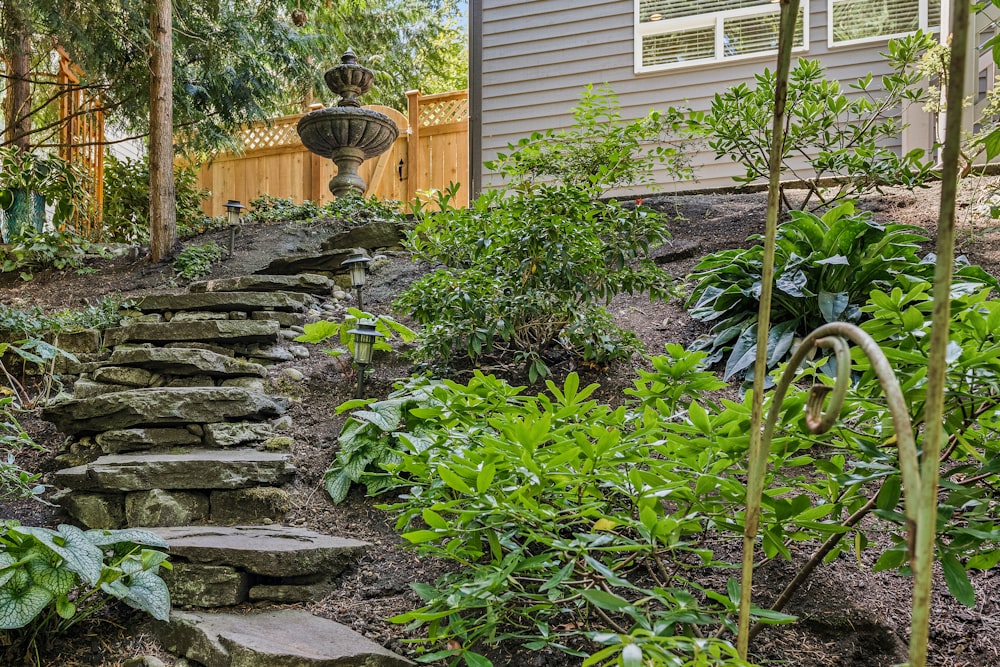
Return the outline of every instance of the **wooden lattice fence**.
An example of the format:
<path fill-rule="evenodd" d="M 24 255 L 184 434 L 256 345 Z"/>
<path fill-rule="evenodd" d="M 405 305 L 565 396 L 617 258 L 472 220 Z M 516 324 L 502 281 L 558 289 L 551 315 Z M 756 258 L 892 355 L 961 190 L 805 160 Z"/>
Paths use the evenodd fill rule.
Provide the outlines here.
<path fill-rule="evenodd" d="M 400 136 L 385 154 L 364 162 L 359 172 L 369 185 L 366 195 L 388 200 L 409 201 L 424 191 L 447 187 L 452 181 L 461 184 L 455 205 L 468 204 L 468 91 L 425 96 L 414 90 L 408 94 L 409 112 L 407 116 L 394 109 L 376 105 L 364 107 L 388 115 L 400 128 Z M 246 204 L 262 194 L 291 199 L 297 203 L 307 199 L 322 204 L 333 200 L 327 184 L 336 174 L 336 168 L 331 161 L 312 154 L 303 146 L 295 130 L 302 113 L 253 125 L 244 130 L 241 138 L 244 149 L 241 153 L 219 152 L 198 168 L 199 186 L 212 193 L 202 206 L 207 215 L 222 215 L 227 200 L 236 199 Z"/>

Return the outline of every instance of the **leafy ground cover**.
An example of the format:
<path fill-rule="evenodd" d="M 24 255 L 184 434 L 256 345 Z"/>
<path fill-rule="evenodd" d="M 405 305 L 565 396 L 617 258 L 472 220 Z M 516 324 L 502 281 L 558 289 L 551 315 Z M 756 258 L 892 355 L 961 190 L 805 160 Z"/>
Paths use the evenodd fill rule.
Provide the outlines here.
<path fill-rule="evenodd" d="M 292 412 L 297 426 L 296 464 L 301 472 L 289 523 L 355 536 L 376 545 L 347 578 L 344 588 L 317 605 L 313 611 L 335 618 L 401 652 L 409 650 L 402 640 L 427 636 L 426 630 L 388 623 L 386 619 L 428 605 L 409 584 L 430 583 L 453 568 L 441 559 L 406 548 L 395 530 L 396 516 L 379 509 L 355 487 L 342 505 L 332 506 L 322 489 L 336 438 L 347 415 L 333 416 L 337 404 L 350 397 L 353 387 L 332 358 L 318 353 L 307 361 L 295 363 L 308 380 L 280 386 L 298 400 Z M 820 570 L 787 610 L 803 619 L 796 625 L 766 629 L 754 646 L 754 658 L 798 665 L 889 665 L 900 661 L 909 613 L 909 580 L 889 572 L 872 573 L 876 551 L 845 554 Z M 763 194 L 732 196 L 706 195 L 646 198 L 644 202 L 687 218 L 670 224 L 672 243 L 654 252 L 654 259 L 680 281 L 705 254 L 748 245 L 746 238 L 763 227 Z M 122 259 L 97 265 L 102 280 L 71 274 L 39 274 L 29 283 L 13 281 L 1 286 L 4 305 L 38 305 L 51 308 L 78 307 L 107 294 L 162 291 L 172 278 L 170 269 Z M 977 595 L 976 607 L 967 610 L 944 594 L 935 600 L 936 618 L 932 621 L 933 663 L 943 665 L 989 665 L 997 663 L 998 577 L 989 570 L 972 576 Z M 689 344 L 708 328 L 688 315 L 680 298 L 658 303 L 643 296 L 618 295 L 608 309 L 617 324 L 636 332 L 651 353 L 662 353 L 665 343 Z M 249 273 L 265 265 L 278 252 L 307 244 L 319 228 L 272 223 L 248 227 L 238 236 L 235 256 L 214 266 L 211 277 Z M 130 639 L 107 641 L 117 632 L 106 620 L 84 631 L 59 664 L 118 664 L 135 653 L 152 650 L 141 633 Z M 879 220 L 914 224 L 927 230 L 933 223 L 937 195 L 933 190 L 869 198 L 864 204 Z M 373 272 L 371 288 L 366 288 L 366 309 L 378 313 L 426 269 L 403 255 L 393 255 Z M 1000 234 L 977 223 L 971 214 L 981 195 L 969 189 L 961 251 L 996 275 L 1000 256 Z M 580 390 L 594 382 L 601 384 L 586 399 L 615 404 L 633 383 L 639 364 L 617 363 L 603 369 L 581 369 Z M 762 568 L 757 596 L 762 600 L 777 594 L 811 550 L 808 544 L 793 544 L 790 563 L 777 557 Z M 27 469 L 52 472 L 51 457 L 60 439 L 50 428 L 28 416 L 21 421 L 47 451 L 26 453 L 17 463 Z M 488 655 L 496 665 L 576 665 L 581 661 L 551 649 L 509 654 L 506 647 Z M 380 398 L 389 395 L 394 380 L 408 375 L 409 366 L 393 357 L 379 359 L 369 385 Z M 56 525 L 58 518 L 33 504 L 6 504 L 2 513 L 32 525 Z M 726 577 L 694 570 L 700 585 L 726 591 Z M 711 544 L 716 559 L 738 559 L 739 544 Z M 568 365 L 552 368 L 558 388 L 565 393 Z M 96 655 L 90 649 L 91 637 L 103 637 Z M 718 397 L 739 400 L 738 392 L 729 389 Z M 469 382 L 470 375 L 458 371 L 456 381 Z M 224 241 L 208 235 L 194 242 Z M 610 598 L 599 601 L 609 606 L 618 603 Z"/>

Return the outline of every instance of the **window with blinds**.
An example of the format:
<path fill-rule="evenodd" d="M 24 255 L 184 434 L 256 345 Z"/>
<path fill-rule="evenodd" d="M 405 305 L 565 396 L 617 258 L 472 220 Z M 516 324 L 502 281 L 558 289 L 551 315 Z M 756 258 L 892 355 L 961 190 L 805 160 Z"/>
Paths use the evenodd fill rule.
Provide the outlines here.
<path fill-rule="evenodd" d="M 777 50 L 780 6 L 770 0 L 636 0 L 636 71 L 651 71 L 694 64 L 702 64 L 730 59 L 771 54 Z M 800 7 L 796 30 L 795 43 L 797 48 L 806 48 L 805 25 L 807 13 Z"/>
<path fill-rule="evenodd" d="M 940 26 L 941 16 L 941 0 L 829 0 L 830 30 L 830 44 L 845 44 L 875 40 L 882 40 L 920 30 L 934 30 Z"/>

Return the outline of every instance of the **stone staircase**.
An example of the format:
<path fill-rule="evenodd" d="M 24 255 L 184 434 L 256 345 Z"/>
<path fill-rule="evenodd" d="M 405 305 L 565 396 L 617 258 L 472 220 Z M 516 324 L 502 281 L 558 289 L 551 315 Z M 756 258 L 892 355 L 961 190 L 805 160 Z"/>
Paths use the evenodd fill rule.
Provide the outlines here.
<path fill-rule="evenodd" d="M 337 577 L 367 545 L 359 541 L 279 524 L 292 505 L 285 487 L 296 475 L 290 452 L 293 432 L 286 399 L 266 394 L 266 365 L 309 355 L 308 349 L 291 343 L 306 322 L 337 310 L 331 301 L 335 283 L 320 274 L 250 276 L 196 283 L 184 294 L 146 297 L 134 307 L 140 313 L 124 326 L 104 332 L 103 346 L 60 370 L 77 376 L 71 399 L 52 403 L 42 414 L 72 439 L 61 457 L 69 467 L 56 472 L 57 502 L 79 523 L 88 528 L 143 527 L 158 533 L 169 542 L 173 570 L 164 573 L 175 609 L 170 622 L 157 627 L 165 648 L 207 667 L 345 666 L 388 667 L 413 664 L 341 625 L 295 608 L 267 609 L 269 603 L 286 605 L 321 599 L 336 586 Z M 255 604 L 251 614 L 236 605 Z"/>

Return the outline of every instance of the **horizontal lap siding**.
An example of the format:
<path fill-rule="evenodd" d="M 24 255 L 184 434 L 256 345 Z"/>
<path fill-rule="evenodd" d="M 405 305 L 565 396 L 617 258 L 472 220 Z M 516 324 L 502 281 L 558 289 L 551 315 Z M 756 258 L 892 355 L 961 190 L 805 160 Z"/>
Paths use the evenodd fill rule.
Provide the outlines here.
<path fill-rule="evenodd" d="M 629 0 L 548 0 L 536 1 L 484 0 L 482 16 L 482 144 L 484 161 L 492 160 L 510 144 L 534 132 L 567 127 L 572 123 L 571 110 L 585 86 L 608 84 L 618 96 L 624 118 L 640 118 L 653 109 L 684 105 L 703 112 L 709 110 L 713 96 L 742 81 L 752 82 L 754 75 L 774 66 L 774 57 L 689 67 L 639 75 L 633 71 L 633 2 Z M 841 79 L 846 92 L 848 84 L 872 70 L 876 76 L 872 92 L 880 94 L 879 76 L 890 71 L 879 53 L 887 50 L 885 42 L 832 49 L 827 48 L 827 0 L 811 0 L 809 51 L 797 52 L 795 57 L 821 58 L 829 78 Z M 735 185 L 732 177 L 743 173 L 742 167 L 726 158 L 716 160 L 713 152 L 703 145 L 694 156 L 697 183 L 673 184 L 662 171 L 656 174 L 662 190 L 715 188 Z M 483 169 L 483 184 L 497 184 L 498 178 Z"/>

